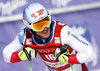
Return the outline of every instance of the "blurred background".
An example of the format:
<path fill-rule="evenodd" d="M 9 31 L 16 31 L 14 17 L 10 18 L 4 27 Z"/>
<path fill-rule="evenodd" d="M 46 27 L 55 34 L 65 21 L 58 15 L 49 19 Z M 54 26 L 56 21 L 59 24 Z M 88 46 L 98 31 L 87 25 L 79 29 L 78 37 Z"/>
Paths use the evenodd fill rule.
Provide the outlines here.
<path fill-rule="evenodd" d="M 12 64 L 8 63 L 5 62 L 3 58 L 2 52 L 5 46 L 11 42 L 12 42 L 15 37 L 17 34 L 24 26 L 22 19 L 22 13 L 24 8 L 28 5 L 36 2 L 40 3 L 46 7 L 51 15 L 53 20 L 61 21 L 62 22 L 70 26 L 77 34 L 81 35 L 85 38 L 92 44 L 94 51 L 96 51 L 97 55 L 98 55 L 96 59 L 92 62 L 86 63 L 89 69 L 89 71 L 100 71 L 100 37 L 100 0 L 0 0 L 0 71 L 29 71 L 30 66 L 29 61 L 24 61 L 17 63 Z M 35 71 L 45 71 L 46 67 L 43 62 L 41 58 L 38 55 L 37 58 L 33 59 L 32 62 L 32 70 Z"/>

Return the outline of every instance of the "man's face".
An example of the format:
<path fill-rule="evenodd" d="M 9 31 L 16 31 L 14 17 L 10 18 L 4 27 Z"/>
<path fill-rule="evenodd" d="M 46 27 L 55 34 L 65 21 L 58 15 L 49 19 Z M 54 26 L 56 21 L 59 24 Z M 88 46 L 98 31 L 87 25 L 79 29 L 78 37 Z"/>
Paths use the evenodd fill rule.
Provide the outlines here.
<path fill-rule="evenodd" d="M 36 31 L 36 34 L 40 36 L 42 38 L 48 38 L 50 35 L 50 27 L 43 27 L 45 28 L 41 31 Z"/>

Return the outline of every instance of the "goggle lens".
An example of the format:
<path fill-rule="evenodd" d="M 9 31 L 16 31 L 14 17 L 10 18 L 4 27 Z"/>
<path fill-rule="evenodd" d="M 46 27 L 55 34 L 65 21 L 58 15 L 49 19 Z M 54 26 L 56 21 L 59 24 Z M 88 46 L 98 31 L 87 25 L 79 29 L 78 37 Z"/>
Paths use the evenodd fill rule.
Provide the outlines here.
<path fill-rule="evenodd" d="M 32 24 L 32 27 L 34 31 L 41 31 L 45 28 L 43 27 L 49 27 L 50 25 L 50 18 L 48 16 L 46 17 L 40 21 Z"/>

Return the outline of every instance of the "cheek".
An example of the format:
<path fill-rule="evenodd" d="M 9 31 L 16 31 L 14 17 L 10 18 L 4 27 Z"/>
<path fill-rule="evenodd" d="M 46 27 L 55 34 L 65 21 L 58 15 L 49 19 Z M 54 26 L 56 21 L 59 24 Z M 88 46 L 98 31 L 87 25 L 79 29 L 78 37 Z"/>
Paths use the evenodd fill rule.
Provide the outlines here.
<path fill-rule="evenodd" d="M 41 32 L 36 32 L 37 35 L 41 35 Z"/>

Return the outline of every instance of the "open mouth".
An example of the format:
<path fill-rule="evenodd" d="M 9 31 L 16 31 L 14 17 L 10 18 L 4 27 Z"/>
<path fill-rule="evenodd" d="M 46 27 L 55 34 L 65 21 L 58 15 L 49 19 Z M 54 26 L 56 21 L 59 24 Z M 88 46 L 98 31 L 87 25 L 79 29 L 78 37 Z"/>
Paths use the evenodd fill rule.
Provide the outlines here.
<path fill-rule="evenodd" d="M 47 31 L 43 31 L 43 34 L 47 34 L 48 33 L 48 29 Z"/>

